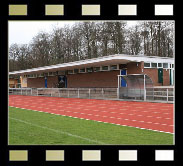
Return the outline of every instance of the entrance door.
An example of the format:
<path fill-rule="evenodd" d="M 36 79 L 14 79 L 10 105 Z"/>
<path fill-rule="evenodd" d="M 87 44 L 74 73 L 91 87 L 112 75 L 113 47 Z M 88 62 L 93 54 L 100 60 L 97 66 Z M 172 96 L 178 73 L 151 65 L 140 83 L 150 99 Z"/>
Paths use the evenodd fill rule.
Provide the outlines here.
<path fill-rule="evenodd" d="M 47 88 L 47 77 L 45 77 L 45 88 Z"/>
<path fill-rule="evenodd" d="M 67 77 L 64 75 L 60 75 L 62 76 L 58 76 L 58 87 L 61 88 L 66 88 L 67 86 Z"/>
<path fill-rule="evenodd" d="M 126 87 L 127 85 L 125 79 L 121 77 L 121 87 Z M 121 71 L 121 75 L 127 75 L 127 70 L 126 69 L 122 69 Z"/>
<path fill-rule="evenodd" d="M 163 68 L 159 68 L 158 71 L 158 83 L 162 83 L 163 86 Z"/>

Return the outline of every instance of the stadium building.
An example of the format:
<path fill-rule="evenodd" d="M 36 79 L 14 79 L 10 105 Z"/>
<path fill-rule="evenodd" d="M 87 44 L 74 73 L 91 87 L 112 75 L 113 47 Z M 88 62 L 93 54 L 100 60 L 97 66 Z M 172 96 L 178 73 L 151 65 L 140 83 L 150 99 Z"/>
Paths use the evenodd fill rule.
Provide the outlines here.
<path fill-rule="evenodd" d="M 21 87 L 36 88 L 90 88 L 118 88 L 118 75 L 143 74 L 145 74 L 150 77 L 152 81 L 154 86 L 169 86 L 174 84 L 174 58 L 162 57 L 153 56 L 133 55 L 116 54 L 114 55 L 106 56 L 97 58 L 78 61 L 54 65 L 35 68 L 17 71 L 11 72 L 8 74 L 11 76 L 16 75 L 20 76 Z M 125 82 L 121 80 L 121 86 L 126 86 Z"/>

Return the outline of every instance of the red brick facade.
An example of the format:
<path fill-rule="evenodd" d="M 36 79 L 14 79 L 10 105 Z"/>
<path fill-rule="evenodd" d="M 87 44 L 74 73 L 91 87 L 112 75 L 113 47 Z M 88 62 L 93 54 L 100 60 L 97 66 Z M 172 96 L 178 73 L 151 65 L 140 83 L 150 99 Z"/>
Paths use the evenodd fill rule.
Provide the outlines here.
<path fill-rule="evenodd" d="M 38 88 L 44 88 L 45 86 L 45 81 L 44 77 L 39 77 L 41 78 L 28 78 L 27 83 L 27 87 L 30 87 L 35 88 L 33 87 Z M 54 86 L 54 84 L 58 83 L 58 77 L 56 76 L 49 76 L 51 77 L 47 77 L 47 87 L 49 88 L 53 88 Z"/>
<path fill-rule="evenodd" d="M 117 75 L 121 75 L 119 70 L 114 70 L 116 71 L 105 71 L 99 72 L 85 73 L 73 74 L 67 75 L 67 87 L 70 88 L 79 88 L 83 87 L 87 88 L 92 87 L 110 88 L 117 87 L 118 85 L 118 79 Z M 152 80 L 154 84 L 154 86 L 161 86 L 162 84 L 158 82 L 158 69 L 156 68 L 145 68 L 144 70 L 144 62 L 138 62 L 140 63 L 132 62 L 127 64 L 127 74 L 147 74 Z M 45 81 L 43 77 L 41 78 L 28 78 L 27 85 L 29 87 L 45 88 Z M 167 86 L 170 85 L 169 69 L 163 69 L 163 85 Z M 56 76 L 52 76 L 47 78 L 47 84 L 48 88 L 53 88 L 54 84 L 58 83 L 58 77 Z"/>
<path fill-rule="evenodd" d="M 128 63 L 127 66 L 127 74 L 147 74 L 152 80 L 154 84 L 154 86 L 162 86 L 162 83 L 158 83 L 158 69 L 156 68 L 144 68 L 144 62 L 142 62 L 138 63 L 138 67 L 136 62 L 131 62 L 133 63 Z M 169 86 L 170 84 L 170 76 L 169 71 L 170 73 L 169 69 L 163 69 L 163 86 Z"/>
<path fill-rule="evenodd" d="M 117 87 L 118 85 L 118 79 L 117 75 L 121 74 L 120 73 L 118 69 L 117 71 L 106 71 L 100 72 L 84 73 L 68 75 L 67 78 L 67 80 L 68 88 L 85 87 L 108 87 L 112 88 L 113 87 Z"/>

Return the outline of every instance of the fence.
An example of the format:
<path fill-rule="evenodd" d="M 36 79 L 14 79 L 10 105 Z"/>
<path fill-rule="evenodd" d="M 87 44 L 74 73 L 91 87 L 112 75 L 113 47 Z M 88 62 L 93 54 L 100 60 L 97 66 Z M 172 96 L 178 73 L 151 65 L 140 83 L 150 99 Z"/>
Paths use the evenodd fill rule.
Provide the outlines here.
<path fill-rule="evenodd" d="M 153 98 L 154 101 L 163 101 L 170 102 L 174 102 L 174 87 L 166 87 L 160 86 L 162 87 L 154 87 L 153 90 L 153 94 L 152 91 L 149 89 L 150 90 L 146 91 L 146 95 L 147 99 L 149 98 Z"/>
<path fill-rule="evenodd" d="M 22 95 L 32 95 L 32 88 L 9 88 L 9 94 Z"/>
<path fill-rule="evenodd" d="M 116 99 L 117 97 L 117 88 L 9 88 L 9 94 L 21 95 L 25 95 L 42 96 L 48 96 L 57 97 L 76 98 L 80 98 L 105 99 Z"/>
<path fill-rule="evenodd" d="M 22 95 L 42 96 L 62 97 L 67 98 L 79 98 L 98 99 L 118 99 L 118 92 L 119 94 L 118 88 L 9 88 L 9 94 Z M 174 87 L 155 87 L 153 88 L 146 88 L 146 101 L 155 101 L 160 102 L 158 101 L 170 102 L 174 102 Z M 141 96 L 136 95 L 134 99 L 131 100 L 141 100 L 143 99 L 139 98 Z"/>

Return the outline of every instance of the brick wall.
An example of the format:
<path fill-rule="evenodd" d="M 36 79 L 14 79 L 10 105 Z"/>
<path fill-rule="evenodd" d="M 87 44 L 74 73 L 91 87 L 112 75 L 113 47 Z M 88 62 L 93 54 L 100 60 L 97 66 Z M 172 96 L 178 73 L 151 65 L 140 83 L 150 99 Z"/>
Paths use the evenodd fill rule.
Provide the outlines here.
<path fill-rule="evenodd" d="M 169 86 L 170 84 L 170 73 L 169 75 L 170 70 L 169 69 L 165 70 L 167 69 L 163 69 L 163 86 Z"/>
<path fill-rule="evenodd" d="M 162 83 L 158 83 L 158 69 L 146 68 L 145 68 L 143 73 L 148 75 L 152 80 L 154 84 L 154 86 L 162 86 Z M 169 86 L 170 84 L 169 70 L 168 68 L 166 72 L 166 69 L 163 69 L 163 86 Z"/>
<path fill-rule="evenodd" d="M 110 71 L 100 72 L 84 73 L 69 75 L 67 75 L 67 80 L 68 88 L 85 87 L 115 87 L 115 89 L 118 85 L 118 79 L 117 75 L 121 74 L 120 73 L 118 69 L 117 71 Z"/>
<path fill-rule="evenodd" d="M 41 78 L 28 78 L 27 83 L 27 87 L 43 88 L 45 87 L 45 81 L 44 77 L 39 77 Z M 47 77 L 47 86 L 48 88 L 52 88 L 54 84 L 54 83 L 58 83 L 58 77 L 56 76 L 49 76 L 51 77 Z"/>
<path fill-rule="evenodd" d="M 144 70 L 144 62 L 139 62 L 137 67 L 137 63 L 135 62 L 130 62 L 132 63 L 128 63 L 127 66 L 127 74 L 147 74 L 152 80 L 154 84 L 154 86 L 162 86 L 162 84 L 160 83 L 158 83 L 158 69 L 156 68 L 145 68 Z M 170 84 L 169 69 L 165 70 L 167 69 L 163 69 L 163 86 L 169 86 Z M 143 68 L 143 73 L 142 71 Z"/>
<path fill-rule="evenodd" d="M 128 63 L 127 66 L 127 74 L 141 74 L 142 69 L 143 67 L 143 63 L 141 62 L 138 63 L 138 67 L 136 62 L 130 62 L 132 63 Z"/>

